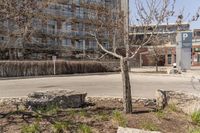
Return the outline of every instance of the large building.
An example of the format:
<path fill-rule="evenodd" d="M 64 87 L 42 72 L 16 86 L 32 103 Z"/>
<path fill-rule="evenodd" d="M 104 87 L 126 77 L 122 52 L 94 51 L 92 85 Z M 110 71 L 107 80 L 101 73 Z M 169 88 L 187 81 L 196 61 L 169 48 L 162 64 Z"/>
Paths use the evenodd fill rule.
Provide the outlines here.
<path fill-rule="evenodd" d="M 96 18 L 98 19 L 95 13 L 97 9 L 109 10 L 110 9 L 122 10 L 128 13 L 127 0 L 65 0 L 59 0 L 55 3 L 50 3 L 44 10 L 43 8 L 43 13 L 46 15 L 56 16 L 56 19 L 48 19 L 46 23 L 37 18 L 33 18 L 34 23 L 34 30 L 36 31 L 32 37 L 32 39 L 28 45 L 17 45 L 9 46 L 3 49 L 0 48 L 2 54 L 0 57 L 0 59 L 50 59 L 54 54 L 60 58 L 68 58 L 66 57 L 75 58 L 79 58 L 87 54 L 91 53 L 94 55 L 98 48 L 96 41 L 90 36 L 88 36 L 88 31 L 95 28 L 99 23 L 94 23 Z M 1 23 L 0 31 L 0 45 L 8 40 L 7 36 L 5 34 L 5 29 L 9 31 L 9 21 L 5 21 Z M 108 38 L 108 34 L 105 30 L 105 34 L 102 36 L 102 40 L 105 47 L 108 48 L 110 47 L 110 43 Z"/>

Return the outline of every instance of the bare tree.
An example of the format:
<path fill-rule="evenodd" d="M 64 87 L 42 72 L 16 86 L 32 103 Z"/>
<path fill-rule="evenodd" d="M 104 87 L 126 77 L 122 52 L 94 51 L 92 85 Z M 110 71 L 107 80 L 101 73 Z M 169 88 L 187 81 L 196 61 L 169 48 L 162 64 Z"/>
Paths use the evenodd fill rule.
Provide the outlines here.
<path fill-rule="evenodd" d="M 138 52 L 141 48 L 149 43 L 153 38 L 154 32 L 157 28 L 159 24 L 163 23 L 168 17 L 172 16 L 172 13 L 174 9 L 173 7 L 174 1 L 166 0 L 152 0 L 143 2 L 139 0 L 136 0 L 135 4 L 137 8 L 138 13 L 137 14 L 137 22 L 145 28 L 152 24 L 156 25 L 150 28 L 152 29 L 148 29 L 148 34 L 145 34 L 144 38 L 140 43 L 139 45 L 135 44 L 135 41 L 133 41 L 129 42 L 128 36 L 129 36 L 128 26 L 128 22 L 129 20 L 127 14 L 129 14 L 125 11 L 122 11 L 115 9 L 100 10 L 96 10 L 95 16 L 98 17 L 98 24 L 95 30 L 91 31 L 90 32 L 89 34 L 93 36 L 97 42 L 98 45 L 100 49 L 106 53 L 119 59 L 120 61 L 121 72 L 123 85 L 123 98 L 124 112 L 127 113 L 132 113 L 132 103 L 131 88 L 129 72 L 129 62 L 136 56 Z M 105 47 L 104 43 L 101 39 L 101 34 L 106 31 L 109 33 L 108 36 L 108 40 L 110 44 L 110 47 Z M 135 45 L 137 46 L 134 51 L 132 49 Z M 123 52 L 118 52 L 121 51 Z"/>

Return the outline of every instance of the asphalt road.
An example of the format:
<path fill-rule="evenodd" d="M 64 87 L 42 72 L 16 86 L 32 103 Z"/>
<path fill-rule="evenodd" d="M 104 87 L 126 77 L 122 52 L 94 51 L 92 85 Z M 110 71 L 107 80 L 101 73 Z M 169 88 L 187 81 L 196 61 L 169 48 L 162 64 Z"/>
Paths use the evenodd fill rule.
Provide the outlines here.
<path fill-rule="evenodd" d="M 0 80 L 0 97 L 20 97 L 25 96 L 29 93 L 35 91 L 43 90 L 66 89 L 81 91 L 87 92 L 89 96 L 93 96 L 108 97 L 110 96 L 115 97 L 122 97 L 122 89 L 121 74 L 108 74 L 106 75 L 98 75 L 78 76 L 74 76 L 52 77 L 38 78 L 18 79 Z M 137 74 L 131 73 L 130 75 L 131 77 L 132 93 L 134 97 L 151 98 L 155 98 L 155 91 L 158 89 L 185 91 L 198 93 L 198 91 L 194 90 L 191 84 L 191 78 L 181 77 L 165 76 L 161 75 L 143 74 Z"/>

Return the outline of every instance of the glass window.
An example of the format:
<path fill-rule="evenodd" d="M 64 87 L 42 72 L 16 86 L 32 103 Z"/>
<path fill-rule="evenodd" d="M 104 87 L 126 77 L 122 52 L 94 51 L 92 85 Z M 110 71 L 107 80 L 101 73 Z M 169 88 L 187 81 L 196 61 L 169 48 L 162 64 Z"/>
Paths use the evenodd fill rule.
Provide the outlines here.
<path fill-rule="evenodd" d="M 83 50 L 83 40 L 76 40 L 75 43 L 77 49 L 79 50 Z"/>
<path fill-rule="evenodd" d="M 71 46 L 71 39 L 63 39 L 62 41 L 62 45 L 65 46 Z"/>
<path fill-rule="evenodd" d="M 168 64 L 172 64 L 172 55 L 170 54 L 168 54 Z"/>
<path fill-rule="evenodd" d="M 92 41 L 89 41 L 88 49 L 94 49 L 92 50 L 97 49 L 97 42 L 94 40 L 90 40 Z"/>
<path fill-rule="evenodd" d="M 55 34 L 57 30 L 57 22 L 53 20 L 49 20 L 51 21 L 48 21 L 47 29 L 48 33 L 50 33 Z"/>
<path fill-rule="evenodd" d="M 197 62 L 200 63 L 200 54 L 198 54 L 197 58 Z"/>

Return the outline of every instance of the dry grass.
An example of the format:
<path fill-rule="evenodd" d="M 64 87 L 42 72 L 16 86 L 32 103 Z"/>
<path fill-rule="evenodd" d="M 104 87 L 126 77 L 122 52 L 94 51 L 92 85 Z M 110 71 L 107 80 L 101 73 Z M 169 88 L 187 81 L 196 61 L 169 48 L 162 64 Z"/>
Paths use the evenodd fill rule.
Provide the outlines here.
<path fill-rule="evenodd" d="M 34 76 L 49 75 L 53 75 L 54 73 L 54 66 L 52 61 L 1 61 L 0 64 L 0 77 L 11 77 L 30 76 Z M 56 64 L 56 73 L 57 75 L 66 74 L 83 73 L 87 73 L 106 72 L 112 72 L 113 70 L 107 65 L 104 64 L 100 62 L 90 61 L 57 61 Z"/>

